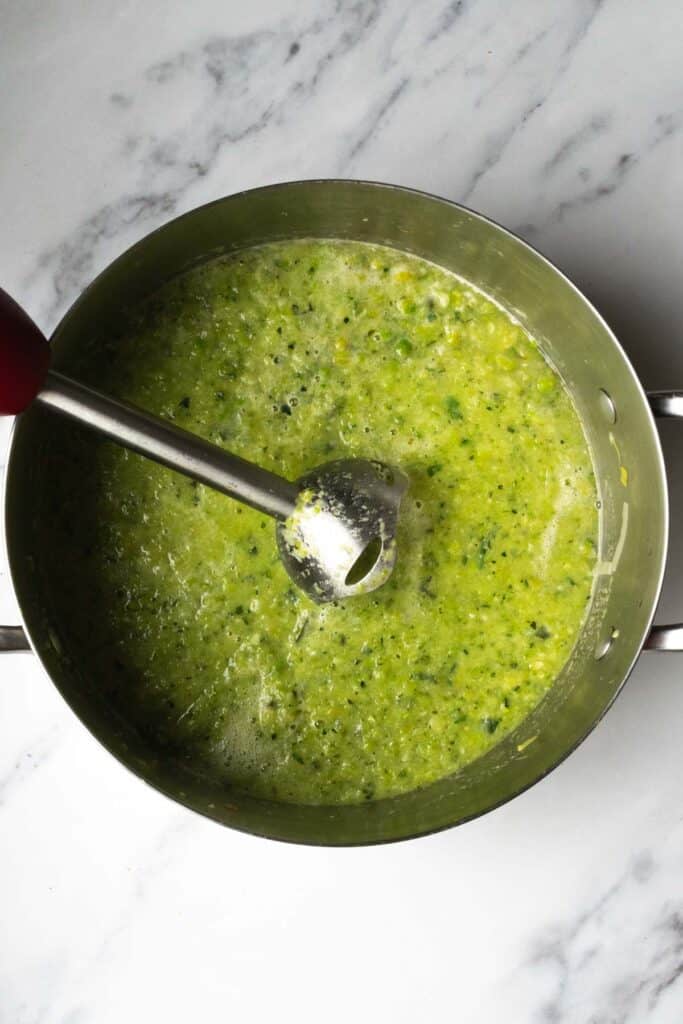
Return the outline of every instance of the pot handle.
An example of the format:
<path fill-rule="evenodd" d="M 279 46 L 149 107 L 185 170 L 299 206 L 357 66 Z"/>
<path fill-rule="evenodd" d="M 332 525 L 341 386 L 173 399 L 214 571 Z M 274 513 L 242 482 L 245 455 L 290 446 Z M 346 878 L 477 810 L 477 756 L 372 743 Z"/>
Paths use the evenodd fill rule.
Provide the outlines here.
<path fill-rule="evenodd" d="M 676 624 L 654 625 L 651 630 L 644 644 L 644 650 L 650 650 L 668 652 L 683 652 L 683 623 Z M 669 418 L 683 418 L 683 391 L 662 390 L 649 392 L 647 396 L 653 413 L 656 417 Z"/>
<path fill-rule="evenodd" d="M 26 634 L 21 626 L 6 626 L 0 625 L 0 653 L 16 651 L 30 651 L 30 646 Z"/>

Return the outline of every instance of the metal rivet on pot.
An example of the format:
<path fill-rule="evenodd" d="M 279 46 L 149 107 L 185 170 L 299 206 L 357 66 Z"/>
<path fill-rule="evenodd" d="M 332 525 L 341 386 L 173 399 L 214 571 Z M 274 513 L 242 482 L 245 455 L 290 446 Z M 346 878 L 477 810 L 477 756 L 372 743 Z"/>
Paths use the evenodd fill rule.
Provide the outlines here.
<path fill-rule="evenodd" d="M 606 655 L 612 646 L 612 642 L 611 638 L 607 638 L 599 643 L 595 651 L 595 659 L 599 661 L 603 659 Z"/>
<path fill-rule="evenodd" d="M 619 636 L 619 630 L 613 627 L 609 636 L 598 643 L 595 652 L 595 656 L 596 660 L 601 660 L 605 657 L 612 647 L 615 641 Z"/>
<path fill-rule="evenodd" d="M 599 406 L 607 423 L 613 424 L 616 422 L 617 416 L 616 408 L 613 400 L 607 391 L 603 389 L 599 389 Z"/>

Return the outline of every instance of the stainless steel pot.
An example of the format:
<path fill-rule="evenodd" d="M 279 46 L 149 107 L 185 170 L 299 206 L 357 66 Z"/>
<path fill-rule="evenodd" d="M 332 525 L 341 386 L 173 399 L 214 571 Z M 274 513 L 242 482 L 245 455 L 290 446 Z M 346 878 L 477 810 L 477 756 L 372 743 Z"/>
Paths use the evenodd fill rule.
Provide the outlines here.
<path fill-rule="evenodd" d="M 617 696 L 642 649 L 683 650 L 683 626 L 651 626 L 663 578 L 668 536 L 667 481 L 653 415 L 683 416 L 683 391 L 646 396 L 625 353 L 597 311 L 559 270 L 524 242 L 482 216 L 438 198 L 397 187 L 353 181 L 316 181 L 277 185 L 227 197 L 178 218 L 145 238 L 110 265 L 71 308 L 52 337 L 55 368 L 62 366 L 79 343 L 123 307 L 147 295 L 172 276 L 219 254 L 265 242 L 300 237 L 340 238 L 382 243 L 416 254 L 467 278 L 505 306 L 540 343 L 571 391 L 591 444 L 601 493 L 600 566 L 594 600 L 576 650 L 549 694 L 527 719 L 490 752 L 459 773 L 407 795 L 360 805 L 315 807 L 281 804 L 247 798 L 158 756 L 79 675 L 79 652 L 57 645 L 39 580 L 30 513 L 33 476 L 38 470 L 32 455 L 51 426 L 49 414 L 35 407 L 17 419 L 11 443 L 5 486 L 5 526 L 11 573 L 24 627 L 0 627 L 0 650 L 33 649 L 67 702 L 94 734 L 122 763 L 170 797 L 224 824 L 264 836 L 303 843 L 349 845 L 397 840 L 455 825 L 494 808 L 542 778 L 584 739 Z"/>

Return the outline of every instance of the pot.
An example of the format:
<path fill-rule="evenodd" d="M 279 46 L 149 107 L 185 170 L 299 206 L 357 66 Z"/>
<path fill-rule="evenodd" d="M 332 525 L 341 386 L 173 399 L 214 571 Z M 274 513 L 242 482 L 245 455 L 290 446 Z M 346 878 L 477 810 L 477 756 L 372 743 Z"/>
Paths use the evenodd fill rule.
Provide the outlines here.
<path fill-rule="evenodd" d="M 478 214 L 442 199 L 402 188 L 355 181 L 312 181 L 275 185 L 221 199 L 173 220 L 128 250 L 99 275 L 63 319 L 52 338 L 54 368 L 60 369 L 80 341 L 123 307 L 148 295 L 167 279 L 217 255 L 269 241 L 306 237 L 351 239 L 385 244 L 420 256 L 465 277 L 509 310 L 535 339 L 557 369 L 571 393 L 591 445 L 600 494 L 599 566 L 593 601 L 575 651 L 548 695 L 520 726 L 485 755 L 457 773 L 421 789 L 392 798 L 351 806 L 305 806 L 254 800 L 159 756 L 79 675 L 79 650 L 64 650 L 56 638 L 37 573 L 30 509 L 36 452 L 50 428 L 50 413 L 34 407 L 17 418 L 10 446 L 4 500 L 6 539 L 11 575 L 24 625 L 0 628 L 0 650 L 32 649 L 69 705 L 106 748 L 143 779 L 177 801 L 228 826 L 272 838 L 310 844 L 355 845 L 398 840 L 455 825 L 491 810 L 545 776 L 585 738 L 614 700 L 643 649 L 683 650 L 683 626 L 652 626 L 663 577 L 668 539 L 667 480 L 653 415 L 683 416 L 683 392 L 646 395 L 623 349 L 594 307 L 558 269 L 522 240 Z"/>

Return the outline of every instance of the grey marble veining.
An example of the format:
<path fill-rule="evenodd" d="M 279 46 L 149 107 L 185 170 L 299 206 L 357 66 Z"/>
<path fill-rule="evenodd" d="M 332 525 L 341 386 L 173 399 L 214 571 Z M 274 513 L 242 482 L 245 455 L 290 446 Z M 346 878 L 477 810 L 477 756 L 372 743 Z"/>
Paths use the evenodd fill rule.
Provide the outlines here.
<path fill-rule="evenodd" d="M 95 274 L 126 247 L 175 215 L 224 194 L 279 180 L 337 175 L 391 181 L 466 202 L 529 238 L 573 276 L 611 320 L 646 382 L 658 386 L 683 386 L 683 191 L 683 92 L 680 68 L 683 9 L 672 0 L 569 0 L 565 3 L 493 0 L 272 0 L 250 5 L 204 0 L 187 5 L 149 0 L 57 0 L 49 5 L 31 2 L 3 7 L 0 59 L 1 282 L 50 330 Z M 85 732 L 28 655 L 0 662 L 0 1019 L 15 1024 L 107 1024 L 121 1021 L 262 1020 L 461 1020 L 475 1024 L 678 1024 L 683 1018 L 683 830 L 680 807 L 683 704 L 681 659 L 643 658 L 623 696 L 589 740 L 549 778 L 510 805 L 457 831 L 410 844 L 373 850 L 319 851 L 269 844 L 223 830 L 164 800 L 126 772 Z M 664 430 L 676 524 L 683 508 L 683 461 L 679 429 Z M 662 614 L 681 615 L 683 538 L 674 529 L 671 571 Z M 0 566 L 0 621 L 17 616 L 4 562 Z M 0 425 L 0 470 L 4 464 L 8 423 Z"/>
<path fill-rule="evenodd" d="M 417 125 L 427 112 L 443 114 L 442 99 L 463 76 L 469 87 L 427 152 L 402 154 L 402 158 L 438 161 L 434 143 L 440 144 L 443 166 L 434 187 L 463 203 L 471 200 L 483 180 L 502 161 L 516 135 L 547 105 L 556 87 L 571 71 L 574 56 L 603 6 L 594 2 L 572 4 L 563 18 L 538 5 L 540 28 L 522 42 L 502 33 L 504 5 L 412 5 L 401 0 L 393 4 L 317 5 L 309 18 L 300 11 L 271 28 L 232 35 L 215 35 L 140 69 L 126 91 L 115 90 L 101 100 L 115 109 L 115 136 L 119 141 L 115 158 L 125 170 L 127 190 L 88 213 L 66 237 L 39 255 L 35 272 L 27 282 L 51 280 L 53 295 L 42 311 L 43 320 L 51 324 L 115 250 L 112 241 L 128 242 L 210 194 L 233 187 L 236 151 L 242 165 L 246 151 L 256 159 L 260 181 L 272 164 L 275 177 L 311 176 L 311 163 L 318 155 L 298 145 L 316 124 L 328 175 L 356 176 L 366 153 L 393 141 L 398 127 L 405 146 L 402 112 Z M 487 132 L 464 151 L 452 130 L 461 128 L 463 99 L 471 106 L 471 116 L 488 121 Z M 491 67 L 473 76 L 466 55 L 482 35 L 486 38 Z M 343 98 L 336 132 L 319 115 L 339 90 Z M 179 113 L 160 127 L 159 112 L 170 108 Z M 360 75 L 363 91 L 356 90 L 348 75 Z M 482 26 L 479 14 L 482 6 L 490 16 Z M 564 202 L 588 201 L 586 194 Z M 611 185 L 591 186 L 595 194 Z M 617 164 L 617 176 L 627 169 Z"/>
<path fill-rule="evenodd" d="M 581 907 L 573 919 L 543 930 L 533 941 L 525 969 L 547 976 L 547 995 L 534 1012 L 533 1019 L 550 1024 L 585 1019 L 595 1024 L 609 1024 L 616 1021 L 632 1024 L 650 1019 L 679 1020 L 681 1004 L 680 979 L 683 974 L 683 895 L 675 881 L 682 868 L 680 846 L 683 831 L 680 826 L 661 844 L 656 860 L 649 848 L 637 853 L 620 876 L 587 907 Z"/>

